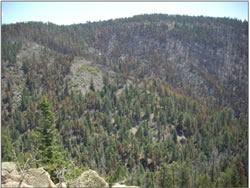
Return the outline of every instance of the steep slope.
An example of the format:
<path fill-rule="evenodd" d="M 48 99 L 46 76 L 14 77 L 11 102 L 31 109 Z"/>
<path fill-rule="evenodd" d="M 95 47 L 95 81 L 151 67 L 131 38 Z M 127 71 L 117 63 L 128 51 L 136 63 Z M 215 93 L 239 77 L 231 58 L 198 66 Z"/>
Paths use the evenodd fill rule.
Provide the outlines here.
<path fill-rule="evenodd" d="M 96 63 L 111 67 L 115 72 L 119 71 L 126 75 L 133 76 L 139 78 L 147 78 L 158 77 L 175 88 L 179 88 L 189 94 L 205 97 L 211 97 L 207 100 L 220 104 L 233 107 L 238 117 L 240 111 L 241 112 L 247 113 L 248 73 L 248 23 L 224 18 L 191 17 L 185 16 L 172 16 L 158 14 L 154 15 L 144 15 L 126 19 L 110 20 L 110 21 L 67 26 L 57 26 L 53 24 L 32 23 L 3 26 L 3 32 L 10 33 L 12 37 L 19 38 L 25 38 L 29 40 L 35 41 L 55 50 L 67 54 L 83 55 L 93 58 Z"/>
<path fill-rule="evenodd" d="M 180 17 L 172 18 L 164 17 L 161 19 L 156 16 L 134 17 L 135 20 L 127 23 L 117 21 L 100 28 L 97 42 L 101 41 L 106 45 L 95 45 L 95 48 L 100 50 L 114 65 L 119 61 L 127 66 L 129 74 L 138 76 L 140 73 L 146 77 L 159 77 L 173 86 L 177 88 L 184 88 L 199 96 L 212 97 L 220 104 L 224 104 L 234 106 L 234 109 L 241 109 L 246 112 L 247 108 L 248 68 L 248 24 L 235 21 L 206 18 L 198 18 Z"/>

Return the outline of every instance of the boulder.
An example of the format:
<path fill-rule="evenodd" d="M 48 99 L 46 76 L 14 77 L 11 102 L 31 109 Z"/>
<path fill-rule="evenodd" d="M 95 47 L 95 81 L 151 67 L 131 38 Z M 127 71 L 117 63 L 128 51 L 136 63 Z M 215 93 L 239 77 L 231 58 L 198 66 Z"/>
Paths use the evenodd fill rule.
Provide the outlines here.
<path fill-rule="evenodd" d="M 55 185 L 50 178 L 50 175 L 42 168 L 44 167 L 39 167 L 41 168 L 37 168 L 29 169 L 26 174 L 24 179 L 24 183 L 26 183 L 35 187 L 56 187 Z"/>
<path fill-rule="evenodd" d="M 18 187 L 19 186 L 19 182 L 17 182 L 9 179 L 5 182 L 7 183 L 2 184 L 2 187 L 13 187 L 11 188 L 15 187 Z M 26 188 L 32 187 L 33 187 L 33 186 L 25 184 L 26 183 L 22 183 L 20 187 L 26 187 L 24 188 L 28 187 Z"/>
<path fill-rule="evenodd" d="M 69 187 L 108 187 L 108 183 L 101 177 L 98 174 L 98 173 L 92 170 L 88 170 L 88 171 L 83 172 L 77 179 L 69 184 Z"/>
<path fill-rule="evenodd" d="M 62 182 L 63 183 L 58 183 L 57 182 L 56 187 L 61 188 L 67 188 L 67 187 L 66 183 Z"/>
<path fill-rule="evenodd" d="M 17 165 L 13 162 L 3 162 L 2 165 L 2 171 L 1 178 L 2 176 L 2 181 L 1 183 L 2 187 L 18 187 L 21 180 L 22 179 L 20 174 L 17 169 Z M 20 187 L 34 187 L 32 186 L 27 184 L 23 182 Z"/>
<path fill-rule="evenodd" d="M 18 182 L 22 181 L 21 180 L 21 175 L 17 175 L 5 174 L 6 175 L 2 175 L 2 182 L 3 184 L 6 180 L 10 180 Z"/>
<path fill-rule="evenodd" d="M 6 174 L 13 175 L 20 175 L 20 174 L 17 169 L 17 165 L 13 162 L 3 162 L 2 165 L 2 176 L 5 176 Z"/>
<path fill-rule="evenodd" d="M 114 188 L 140 188 L 137 186 L 128 186 L 123 184 L 117 183 L 116 183 L 111 187 Z"/>
<path fill-rule="evenodd" d="M 25 175 L 21 185 L 21 187 L 56 187 L 55 185 L 50 178 L 50 175 L 42 168 L 38 168 L 36 169 L 30 169 L 25 172 Z M 2 181 L 2 187 L 18 187 L 19 185 L 19 183 L 22 179 L 21 172 L 20 174 L 17 170 L 17 165 L 13 162 L 3 162 L 2 165 L 2 175 L 1 173 Z M 67 187 L 63 185 L 62 187 Z"/>

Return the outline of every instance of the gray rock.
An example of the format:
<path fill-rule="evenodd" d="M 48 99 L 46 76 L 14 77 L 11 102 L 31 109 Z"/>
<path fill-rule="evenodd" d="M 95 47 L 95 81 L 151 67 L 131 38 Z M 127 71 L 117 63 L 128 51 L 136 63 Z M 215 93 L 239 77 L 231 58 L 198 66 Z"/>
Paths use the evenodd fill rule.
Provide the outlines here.
<path fill-rule="evenodd" d="M 13 187 L 11 188 L 15 187 L 18 187 L 19 186 L 19 182 L 18 182 L 8 179 L 8 181 L 4 184 L 2 184 L 2 187 Z M 26 183 L 22 183 L 20 187 L 33 187 L 33 186 L 25 184 Z"/>
<path fill-rule="evenodd" d="M 57 182 L 56 187 L 61 188 L 67 188 L 67 187 L 66 183 L 62 182 L 63 183 L 58 183 Z"/>
<path fill-rule="evenodd" d="M 56 186 L 52 181 L 50 178 L 50 176 L 42 167 L 40 168 L 34 169 L 30 169 L 28 170 L 26 175 L 24 179 L 24 183 L 26 183 L 35 187 L 56 187 Z"/>
<path fill-rule="evenodd" d="M 50 178 L 50 176 L 42 167 L 40 168 L 34 169 L 30 169 L 25 172 L 23 182 L 22 182 L 21 187 L 56 187 L 55 185 Z M 17 171 L 17 165 L 13 162 L 3 162 L 2 165 L 2 187 L 18 187 L 20 182 L 21 181 L 22 181 L 22 178 L 21 174 Z M 63 183 L 61 187 L 66 187 L 65 183 L 64 185 Z"/>
<path fill-rule="evenodd" d="M 17 165 L 13 162 L 3 162 L 2 165 L 2 174 L 3 176 L 7 174 L 12 175 L 20 175 L 20 174 L 17 169 Z"/>
<path fill-rule="evenodd" d="M 108 187 L 108 183 L 94 171 L 93 170 L 89 170 L 84 172 L 77 178 L 77 179 L 69 184 L 69 187 Z"/>
<path fill-rule="evenodd" d="M 123 184 L 117 183 L 116 183 L 111 187 L 114 188 L 141 188 L 137 186 L 128 186 Z"/>
<path fill-rule="evenodd" d="M 5 174 L 7 175 L 2 175 L 2 183 L 5 182 L 7 182 L 7 180 L 12 180 L 13 181 L 20 182 L 21 180 L 21 175 L 17 175 Z"/>

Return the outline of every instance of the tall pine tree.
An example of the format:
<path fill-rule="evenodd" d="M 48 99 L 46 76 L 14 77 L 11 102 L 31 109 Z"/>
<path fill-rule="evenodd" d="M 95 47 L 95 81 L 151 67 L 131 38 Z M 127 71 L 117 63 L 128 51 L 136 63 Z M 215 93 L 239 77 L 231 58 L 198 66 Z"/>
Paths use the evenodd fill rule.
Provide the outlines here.
<path fill-rule="evenodd" d="M 39 146 L 39 158 L 41 162 L 41 165 L 45 166 L 45 168 L 50 174 L 54 182 L 58 182 L 56 171 L 61 168 L 66 166 L 65 154 L 64 153 L 60 151 L 60 146 L 57 142 L 56 136 L 57 134 L 56 124 L 54 123 L 55 119 L 54 114 L 51 110 L 48 101 L 46 97 L 43 97 L 40 104 L 40 108 L 42 116 L 40 125 L 37 129 L 36 134 L 40 141 Z"/>

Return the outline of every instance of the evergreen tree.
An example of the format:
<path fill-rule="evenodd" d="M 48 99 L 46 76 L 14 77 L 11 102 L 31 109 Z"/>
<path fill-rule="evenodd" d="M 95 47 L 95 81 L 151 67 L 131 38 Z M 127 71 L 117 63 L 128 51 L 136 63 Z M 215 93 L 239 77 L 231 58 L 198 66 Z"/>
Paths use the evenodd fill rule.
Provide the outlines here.
<path fill-rule="evenodd" d="M 54 156 L 53 156 L 55 148 L 56 138 L 56 131 L 54 121 L 54 115 L 52 111 L 51 112 L 50 107 L 46 97 L 43 97 L 40 104 L 40 107 L 42 115 L 42 119 L 41 124 L 38 128 L 39 135 L 41 139 L 41 144 L 39 148 L 40 152 L 41 152 L 42 162 L 46 164 L 51 162 L 50 161 L 53 159 Z"/>
<path fill-rule="evenodd" d="M 58 182 L 56 171 L 58 169 L 64 166 L 66 166 L 65 159 L 65 154 L 63 154 L 60 150 L 59 142 L 58 144 L 56 139 L 57 133 L 56 125 L 54 122 L 54 114 L 51 110 L 47 99 L 44 95 L 43 97 L 40 104 L 40 108 L 42 116 L 41 123 L 36 132 L 36 137 L 40 140 L 39 147 L 39 158 L 41 162 L 42 165 L 45 165 L 45 169 L 49 172 L 54 182 Z"/>
<path fill-rule="evenodd" d="M 148 170 L 147 169 L 145 177 L 144 186 L 142 187 L 149 188 L 150 187 L 151 188 L 155 188 L 155 181 L 153 172 L 151 172 Z"/>
<path fill-rule="evenodd" d="M 1 143 L 2 145 L 2 152 L 1 150 L 2 156 L 1 154 L 2 158 L 2 161 L 11 161 L 13 159 L 12 146 L 9 133 L 8 132 L 6 129 L 7 128 L 2 127 L 1 133 L 2 137 Z"/>
<path fill-rule="evenodd" d="M 92 91 L 96 91 L 95 90 L 93 79 L 91 79 L 90 85 L 89 89 Z"/>
<path fill-rule="evenodd" d="M 211 187 L 212 185 L 212 184 L 207 174 L 203 175 L 201 175 L 199 176 L 197 186 L 200 187 Z"/>
<path fill-rule="evenodd" d="M 138 102 L 135 104 L 135 108 L 134 119 L 136 120 L 137 124 L 140 120 L 141 111 L 139 103 Z"/>
<path fill-rule="evenodd" d="M 240 177 L 238 171 L 237 166 L 234 166 L 232 174 L 232 178 L 231 182 L 232 180 L 232 185 L 235 187 L 240 187 Z"/>
<path fill-rule="evenodd" d="M 173 140 L 176 145 L 177 142 L 177 133 L 175 129 L 173 131 Z"/>
<path fill-rule="evenodd" d="M 163 162 L 160 173 L 159 182 L 160 187 L 173 187 L 173 181 L 172 170 L 168 164 L 164 163 Z"/>
<path fill-rule="evenodd" d="M 184 122 L 185 132 L 185 136 L 187 136 L 187 137 L 191 135 L 191 119 L 189 115 L 186 115 Z"/>
<path fill-rule="evenodd" d="M 182 135 L 183 133 L 183 113 L 180 113 L 179 117 L 178 115 L 178 119 L 177 124 L 178 122 L 176 129 L 176 130 L 178 134 L 178 135 Z"/>
<path fill-rule="evenodd" d="M 180 187 L 190 187 L 191 181 L 189 171 L 187 166 L 185 162 L 182 166 L 180 174 Z"/>

